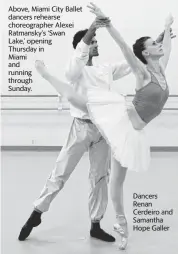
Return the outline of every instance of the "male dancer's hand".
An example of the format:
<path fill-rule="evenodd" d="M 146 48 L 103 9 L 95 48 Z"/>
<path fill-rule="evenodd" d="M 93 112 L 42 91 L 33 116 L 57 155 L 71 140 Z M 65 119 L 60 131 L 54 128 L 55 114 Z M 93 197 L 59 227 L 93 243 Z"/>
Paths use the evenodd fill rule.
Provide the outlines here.
<path fill-rule="evenodd" d="M 97 17 L 96 18 L 89 28 L 87 32 L 83 38 L 84 43 L 88 45 L 90 45 L 90 43 L 92 39 L 96 34 L 95 33 L 98 28 L 100 28 L 108 26 L 108 25 L 110 22 L 111 21 L 107 18 L 103 18 L 101 19 Z"/>
<path fill-rule="evenodd" d="M 110 21 L 110 19 L 106 17 L 104 18 L 102 18 L 96 17 L 94 21 L 91 26 L 93 29 L 97 30 L 99 28 L 105 27 L 109 25 Z"/>
<path fill-rule="evenodd" d="M 165 31 L 163 31 L 158 37 L 156 40 L 157 43 L 162 43 L 164 38 Z M 171 27 L 170 29 L 170 33 L 171 39 L 175 38 L 177 36 L 173 34 L 172 29 Z"/>
<path fill-rule="evenodd" d="M 173 16 L 171 15 L 173 14 L 169 14 L 165 21 L 165 28 L 170 27 L 170 33 L 171 39 L 175 38 L 177 36 L 173 34 L 172 29 L 170 26 L 173 24 L 174 20 Z M 164 38 L 165 31 L 163 31 L 158 37 L 156 40 L 157 43 L 162 43 Z"/>

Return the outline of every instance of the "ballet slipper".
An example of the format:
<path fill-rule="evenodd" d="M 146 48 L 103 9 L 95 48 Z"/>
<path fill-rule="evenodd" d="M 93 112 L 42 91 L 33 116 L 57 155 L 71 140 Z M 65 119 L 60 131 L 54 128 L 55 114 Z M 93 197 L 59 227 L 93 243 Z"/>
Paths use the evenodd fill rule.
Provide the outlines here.
<path fill-rule="evenodd" d="M 43 61 L 39 60 L 36 60 L 35 63 L 35 67 L 37 71 L 38 71 L 41 76 L 45 78 L 45 77 L 47 74 L 47 70 L 45 65 Z"/>
<path fill-rule="evenodd" d="M 121 243 L 119 243 L 119 249 L 122 250 L 126 249 L 128 242 L 128 232 L 127 223 L 126 219 L 124 215 L 120 215 L 119 217 L 118 215 L 118 221 L 120 221 L 115 224 L 114 225 L 114 231 L 118 233 L 120 235 L 121 239 Z"/>

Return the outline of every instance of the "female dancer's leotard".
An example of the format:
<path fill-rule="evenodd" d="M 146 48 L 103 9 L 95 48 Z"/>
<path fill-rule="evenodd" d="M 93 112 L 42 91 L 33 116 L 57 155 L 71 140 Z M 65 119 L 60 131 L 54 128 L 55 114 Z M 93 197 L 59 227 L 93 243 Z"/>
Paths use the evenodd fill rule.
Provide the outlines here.
<path fill-rule="evenodd" d="M 137 112 L 140 117 L 146 124 L 150 122 L 153 119 L 160 114 L 169 96 L 169 89 L 166 81 L 165 79 L 166 84 L 166 88 L 164 89 L 163 89 L 154 75 L 150 71 L 151 76 L 151 80 L 147 85 L 136 91 L 136 92 L 135 96 L 133 100 L 133 104 Z"/>

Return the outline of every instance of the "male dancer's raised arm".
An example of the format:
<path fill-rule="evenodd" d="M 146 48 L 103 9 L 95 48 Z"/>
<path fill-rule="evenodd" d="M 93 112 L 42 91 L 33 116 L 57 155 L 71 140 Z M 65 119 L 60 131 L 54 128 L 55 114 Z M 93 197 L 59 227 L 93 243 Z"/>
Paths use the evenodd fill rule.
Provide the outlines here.
<path fill-rule="evenodd" d="M 73 57 L 71 58 L 69 63 L 67 67 L 66 74 L 67 79 L 71 82 L 75 82 L 78 78 L 82 72 L 82 68 L 83 69 L 85 65 L 87 65 L 89 58 L 89 47 L 92 40 L 92 39 L 95 35 L 96 30 L 101 27 L 105 27 L 108 22 L 109 24 L 109 20 L 108 18 L 101 20 L 103 19 L 96 18 L 89 28 L 88 30 L 81 41 L 79 42 L 78 40 L 80 40 L 81 36 L 79 36 L 76 34 L 73 42 L 73 46 L 75 50 Z M 78 32 L 84 32 L 87 30 L 83 30 Z M 77 36 L 80 38 L 78 39 Z M 76 44 L 77 42 L 77 46 Z"/>
<path fill-rule="evenodd" d="M 160 33 L 156 40 L 157 43 L 163 43 L 165 33 L 165 29 L 161 34 Z M 175 38 L 176 36 L 174 33 L 173 35 L 172 28 L 170 28 L 170 33 L 171 39 Z"/>

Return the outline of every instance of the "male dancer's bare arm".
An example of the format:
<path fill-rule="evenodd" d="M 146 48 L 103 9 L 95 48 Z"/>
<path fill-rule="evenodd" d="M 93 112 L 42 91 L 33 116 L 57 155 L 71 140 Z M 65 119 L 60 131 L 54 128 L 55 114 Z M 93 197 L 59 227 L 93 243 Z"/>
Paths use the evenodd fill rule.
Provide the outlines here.
<path fill-rule="evenodd" d="M 157 43 L 163 43 L 164 36 L 165 32 L 165 30 L 160 34 L 159 35 L 156 40 Z M 171 39 L 175 38 L 177 36 L 173 34 L 172 29 L 171 27 L 170 29 L 170 33 Z"/>
<path fill-rule="evenodd" d="M 81 41 L 82 42 L 79 42 L 77 46 L 73 56 L 70 61 L 67 67 L 66 74 L 67 79 L 71 82 L 75 82 L 81 74 L 82 70 L 87 63 L 89 59 L 89 46 L 92 40 L 92 39 L 95 35 L 96 30 L 101 27 L 105 27 L 109 22 L 109 19 L 103 19 L 103 20 L 96 18 L 89 28 L 87 32 Z"/>
<path fill-rule="evenodd" d="M 96 25 L 96 21 L 94 21 L 89 28 L 87 32 L 83 38 L 83 42 L 87 45 L 89 46 L 93 37 L 94 37 L 96 32 L 97 26 Z"/>

